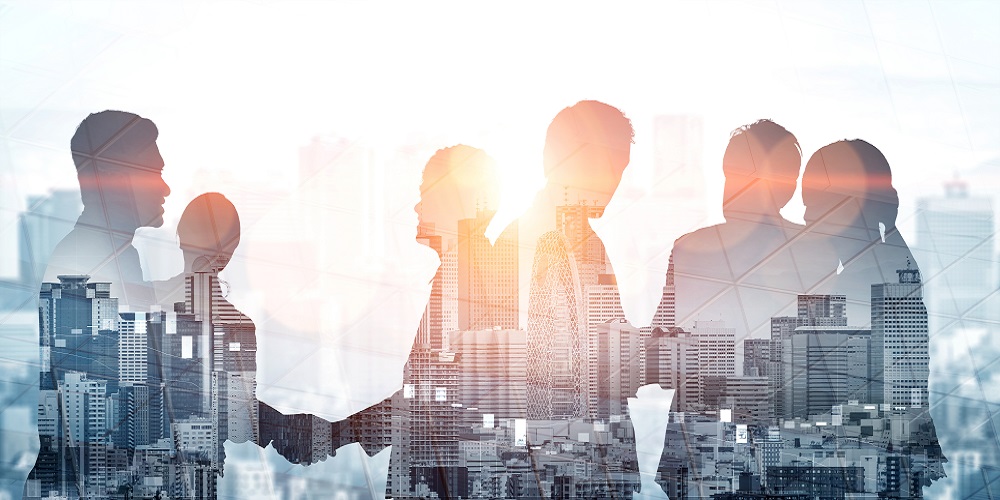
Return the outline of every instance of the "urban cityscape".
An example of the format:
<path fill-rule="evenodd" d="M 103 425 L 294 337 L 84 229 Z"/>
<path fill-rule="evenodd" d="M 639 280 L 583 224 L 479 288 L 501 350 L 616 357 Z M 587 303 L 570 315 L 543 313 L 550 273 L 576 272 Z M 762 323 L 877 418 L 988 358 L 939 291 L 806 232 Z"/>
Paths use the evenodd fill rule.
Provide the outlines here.
<path fill-rule="evenodd" d="M 583 309 L 568 307 L 560 321 L 580 323 L 560 330 L 578 337 L 559 339 L 555 325 L 543 324 L 540 331 L 517 330 L 516 301 L 495 302 L 517 291 L 516 230 L 489 246 L 481 221 L 461 220 L 458 238 L 444 254 L 440 235 L 421 234 L 443 258 L 408 369 L 411 382 L 401 393 L 349 425 L 307 417 L 282 431 L 295 434 L 288 460 L 309 463 L 352 441 L 369 448 L 408 442 L 407 452 L 391 472 L 389 493 L 395 498 L 571 498 L 619 496 L 639 483 L 627 458 L 636 437 L 630 432 L 627 397 L 648 382 L 676 391 L 657 479 L 671 498 L 864 498 L 919 498 L 922 485 L 941 471 L 942 452 L 929 425 L 927 343 L 929 323 L 920 273 L 911 262 L 900 262 L 897 283 L 871 283 L 872 318 L 848 318 L 845 295 L 799 295 L 796 316 L 770 318 L 771 338 L 743 338 L 742 374 L 736 371 L 736 330 L 719 321 L 697 321 L 686 328 L 675 324 L 673 279 L 669 276 L 653 328 L 635 328 L 623 319 L 613 275 L 602 265 L 590 266 Z M 182 300 L 169 309 L 122 312 L 107 283 L 90 282 L 87 276 L 65 276 L 41 286 L 39 345 L 44 360 L 37 423 L 46 470 L 29 479 L 29 496 L 146 497 L 162 491 L 171 498 L 203 498 L 212 495 L 224 440 L 258 441 L 271 415 L 251 404 L 256 351 L 252 324 L 223 299 L 214 272 L 187 275 Z M 949 197 L 924 199 L 926 235 L 973 208 L 983 228 L 991 227 L 988 201 L 966 197 L 963 186 L 949 185 Z M 577 223 L 602 207 L 569 204 L 558 208 L 564 237 L 578 248 L 597 238 Z M 968 298 L 985 273 L 968 258 L 945 272 L 970 284 Z M 26 241 L 45 242 L 48 214 L 25 213 Z M 57 192 L 48 201 L 33 204 L 39 212 L 73 197 Z M 528 453 L 543 455 L 544 476 L 537 476 Z M 554 365 L 553 343 L 559 342 L 569 363 Z M 558 384 L 577 398 L 558 398 Z M 976 251 L 989 255 L 989 246 L 977 241 Z M 898 358 L 913 360 L 900 370 Z M 505 273 L 482 273 L 487 266 Z M 594 260 L 606 265 L 599 250 Z M 965 255 L 963 247 L 947 255 Z"/>
<path fill-rule="evenodd" d="M 629 408 L 639 389 L 652 383 L 673 393 L 654 483 L 670 498 L 766 499 L 923 498 L 922 488 L 944 476 L 944 464 L 958 459 L 986 463 L 994 457 L 974 456 L 975 431 L 943 451 L 929 411 L 933 402 L 929 338 L 959 333 L 965 322 L 995 325 L 997 312 L 986 301 L 997 288 L 991 200 L 970 195 L 967 185 L 957 179 L 945 185 L 945 196 L 919 199 L 917 242 L 912 256 L 881 263 L 895 279 L 843 285 L 844 291 L 792 295 L 792 315 L 770 316 L 766 337 L 703 312 L 678 318 L 678 282 L 686 277 L 671 264 L 651 326 L 638 328 L 627 322 L 610 260 L 589 222 L 602 216 L 604 204 L 564 198 L 545 210 L 555 229 L 536 238 L 530 283 L 520 283 L 522 237 L 515 222 L 492 244 L 485 233 L 495 211 L 473 196 L 461 210 L 473 216 L 448 220 L 422 213 L 416 240 L 433 250 L 440 260 L 399 391 L 381 403 L 339 422 L 304 414 L 285 415 L 256 399 L 257 334 L 253 321 L 226 300 L 228 285 L 218 277 L 232 253 L 215 254 L 178 278 L 156 284 L 158 304 L 137 310 L 112 293 L 114 284 L 80 274 L 58 275 L 57 281 L 43 280 L 47 256 L 71 227 L 80 207 L 75 191 L 30 199 L 20 222 L 21 280 L 4 282 L 5 310 L 29 309 L 37 298 L 39 374 L 21 372 L 22 379 L 38 376 L 37 426 L 40 450 L 24 490 L 25 498 L 215 498 L 225 463 L 225 441 L 271 446 L 292 464 L 323 462 L 343 446 L 358 442 L 370 455 L 392 446 L 386 498 L 629 498 L 640 493 L 639 443 Z M 21 418 L 36 409 L 7 381 L 4 418 Z M 5 469 L 18 467 L 17 442 L 3 442 Z M 527 328 L 520 324 L 519 294 L 530 289 Z M 448 148 L 466 162 L 483 162 L 476 151 Z M 967 415 L 953 410 L 941 414 L 951 427 Z M 687 118 L 661 122 L 667 127 L 693 127 Z"/>

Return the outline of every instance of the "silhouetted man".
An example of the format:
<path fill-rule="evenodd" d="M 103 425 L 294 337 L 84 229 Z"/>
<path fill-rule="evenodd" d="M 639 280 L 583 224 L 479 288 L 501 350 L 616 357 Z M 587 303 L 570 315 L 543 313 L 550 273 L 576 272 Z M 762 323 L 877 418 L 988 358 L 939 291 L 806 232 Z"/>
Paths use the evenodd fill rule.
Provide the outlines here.
<path fill-rule="evenodd" d="M 863 140 L 844 140 L 825 146 L 812 155 L 805 168 L 802 193 L 807 225 L 803 235 L 792 247 L 796 259 L 809 273 L 801 273 L 810 294 L 838 294 L 846 297 L 849 324 L 865 325 L 871 329 L 867 380 L 855 381 L 861 388 L 850 397 L 866 404 L 890 404 L 898 421 L 894 432 L 872 440 L 881 443 L 880 460 L 893 455 L 902 457 L 904 466 L 911 460 L 925 462 L 923 468 L 903 472 L 919 478 L 923 487 L 944 476 L 943 463 L 947 462 L 937 438 L 937 432 L 930 414 L 929 371 L 932 339 L 938 332 L 928 331 L 928 313 L 923 300 L 923 279 L 907 244 L 895 225 L 898 212 L 898 198 L 888 161 L 878 149 Z"/>
<path fill-rule="evenodd" d="M 93 415 L 85 419 L 68 407 L 78 403 L 98 412 L 103 406 L 100 401 L 76 400 L 84 389 L 103 386 L 106 394 L 116 391 L 118 383 L 118 305 L 143 310 L 156 302 L 151 284 L 144 281 L 137 253 L 131 242 L 139 227 L 157 227 L 163 224 L 163 203 L 170 190 L 160 175 L 165 164 L 156 145 L 158 130 L 151 120 L 123 111 L 105 111 L 87 116 L 71 139 L 71 149 L 78 176 L 84 209 L 72 231 L 58 244 L 50 260 L 42 285 L 39 336 L 41 356 L 39 423 L 44 413 L 45 426 L 39 425 L 41 452 L 25 486 L 26 497 L 48 496 L 51 491 L 64 495 L 107 495 L 93 458 L 103 453 L 115 429 L 109 429 Z"/>
<path fill-rule="evenodd" d="M 261 445 L 265 447 L 269 439 L 285 458 L 297 463 L 312 463 L 327 458 L 325 453 L 315 454 L 315 445 L 305 432 L 296 437 L 294 427 L 307 427 L 315 423 L 331 426 L 332 450 L 351 443 L 359 443 L 370 456 L 392 445 L 387 494 L 395 498 L 423 498 L 423 488 L 435 492 L 441 499 L 467 496 L 466 476 L 458 465 L 459 434 L 469 431 L 455 406 L 459 399 L 456 386 L 442 388 L 442 372 L 458 379 L 458 364 L 454 353 L 446 349 L 441 319 L 443 275 L 440 267 L 431 283 L 431 295 L 403 373 L 404 387 L 385 400 L 343 420 L 329 424 L 309 415 L 301 414 L 283 416 L 261 402 Z M 461 238 L 486 238 L 474 230 L 465 235 L 459 231 L 460 221 L 467 223 L 474 219 L 480 230 L 485 230 L 494 213 L 482 208 L 486 201 L 497 199 L 499 191 L 494 162 L 484 151 L 463 145 L 438 150 L 424 167 L 420 189 L 420 202 L 415 208 L 418 216 L 417 240 L 442 261 L 445 247 Z M 471 264 L 471 272 L 497 273 L 502 271 L 484 249 Z M 485 318 L 493 317 L 492 303 L 487 299 L 480 304 Z M 468 407 L 476 408 L 478 401 L 461 401 Z M 518 381 L 496 380 L 497 385 L 514 384 Z M 524 416 L 520 415 L 497 415 L 498 419 Z"/>
<path fill-rule="evenodd" d="M 780 211 L 793 195 L 801 164 L 801 151 L 795 136 L 771 120 L 761 120 L 733 131 L 724 155 L 722 168 L 726 178 L 722 209 L 727 222 L 685 234 L 674 243 L 667 283 L 674 283 L 676 300 L 676 326 L 690 332 L 702 321 L 701 328 L 716 334 L 730 332 L 731 349 L 748 337 L 769 337 L 771 318 L 789 312 L 803 288 L 789 247 L 803 228 L 782 218 Z M 735 364 L 724 366 L 724 339 L 713 359 L 721 360 L 714 366 L 698 366 L 698 391 L 706 390 L 705 374 L 735 376 Z M 698 460 L 688 454 L 696 447 L 668 445 L 664 448 L 662 465 L 680 460 L 695 476 Z M 673 412 L 717 411 L 716 402 L 704 400 L 700 394 L 691 394 L 673 404 Z M 664 490 L 677 494 L 676 485 L 668 485 Z M 699 491 L 699 484 L 690 484 L 692 491 Z"/>
<path fill-rule="evenodd" d="M 795 136 L 773 121 L 761 120 L 734 131 L 723 158 L 723 171 L 726 178 L 722 208 L 726 222 L 684 235 L 675 242 L 671 257 L 676 294 L 676 326 L 689 329 L 696 320 L 724 320 L 728 328 L 735 328 L 737 340 L 751 335 L 766 336 L 769 318 L 788 304 L 792 304 L 802 288 L 789 257 L 788 244 L 803 228 L 783 218 L 779 212 L 793 195 L 801 163 L 801 151 Z"/>
<path fill-rule="evenodd" d="M 45 281 L 53 281 L 61 274 L 87 274 L 92 281 L 111 282 L 111 295 L 129 306 L 142 307 L 156 303 L 151 288 L 143 278 L 137 252 L 131 243 L 136 230 L 141 227 L 160 227 L 163 223 L 163 203 L 171 191 L 162 178 L 164 163 L 156 144 L 158 131 L 153 122 L 134 114 L 120 111 L 105 111 L 88 116 L 79 126 L 71 141 L 71 149 L 78 176 L 84 209 L 72 231 L 58 244 L 51 257 L 45 275 Z"/>
<path fill-rule="evenodd" d="M 603 244 L 589 222 L 600 218 L 618 187 L 629 161 L 633 132 L 631 123 L 620 110 L 599 101 L 582 101 L 559 112 L 547 130 L 544 157 L 547 185 L 526 217 L 535 224 L 546 218 L 556 224 L 540 223 L 547 230 L 536 243 L 529 289 L 527 332 L 527 416 L 526 443 L 533 476 L 525 495 L 551 496 L 564 480 L 578 484 L 579 492 L 608 497 L 630 498 L 639 483 L 634 437 L 627 410 L 627 400 L 638 388 L 638 377 L 623 376 L 639 359 L 625 361 L 611 354 L 612 347 L 601 343 L 598 338 L 611 339 L 610 328 L 622 328 L 623 342 L 638 347 L 638 331 L 627 325 L 621 317 L 613 318 L 615 325 L 598 325 L 589 317 L 586 299 L 589 287 L 616 283 Z M 589 463 L 583 478 L 572 465 L 578 462 Z M 610 330 L 604 337 L 595 330 L 606 327 Z M 592 435 L 593 440 L 579 438 Z"/>

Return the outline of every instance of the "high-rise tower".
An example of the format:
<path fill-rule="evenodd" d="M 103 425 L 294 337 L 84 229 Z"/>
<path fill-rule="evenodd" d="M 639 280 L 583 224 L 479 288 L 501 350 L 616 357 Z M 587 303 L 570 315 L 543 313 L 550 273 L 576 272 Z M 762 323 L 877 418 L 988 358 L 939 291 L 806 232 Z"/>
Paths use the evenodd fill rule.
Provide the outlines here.
<path fill-rule="evenodd" d="M 907 406 L 926 406 L 928 402 L 928 384 L 929 368 L 927 312 L 922 299 L 922 288 L 920 272 L 908 261 L 905 269 L 897 270 L 898 283 L 872 284 L 871 289 L 871 345 L 872 398 L 874 402 Z"/>
<path fill-rule="evenodd" d="M 549 232 L 539 238 L 532 273 L 527 336 L 527 411 L 529 419 L 546 419 L 584 417 L 586 413 L 588 388 L 587 345 L 583 301 L 576 264 L 572 259 L 565 237 L 560 232 Z"/>
<path fill-rule="evenodd" d="M 490 329 L 497 327 L 504 329 L 518 329 L 518 241 L 516 224 L 508 227 L 492 246 L 486 237 L 485 232 L 495 212 L 488 210 L 478 210 L 475 218 L 458 220 L 458 329 L 463 330 Z"/>

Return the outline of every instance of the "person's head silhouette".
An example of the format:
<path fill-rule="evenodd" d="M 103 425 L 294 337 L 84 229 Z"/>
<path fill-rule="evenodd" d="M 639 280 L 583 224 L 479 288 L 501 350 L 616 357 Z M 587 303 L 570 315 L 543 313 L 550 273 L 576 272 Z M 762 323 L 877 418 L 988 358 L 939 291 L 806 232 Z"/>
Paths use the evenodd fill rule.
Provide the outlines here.
<path fill-rule="evenodd" d="M 85 222 L 129 234 L 139 227 L 160 227 L 163 223 L 163 203 L 171 191 L 162 178 L 163 160 L 156 145 L 158 131 L 153 122 L 134 114 L 120 111 L 104 111 L 87 116 L 79 126 L 71 141 L 71 149 L 80 184 Z"/>
<path fill-rule="evenodd" d="M 436 152 L 426 165 L 423 171 L 420 202 L 417 208 L 421 232 L 433 232 L 443 230 L 453 232 L 458 220 L 475 217 L 477 208 L 488 208 L 489 204 L 499 199 L 499 188 L 494 161 L 482 150 L 464 145 L 456 145 Z"/>
<path fill-rule="evenodd" d="M 238 212 L 233 204 L 220 193 L 205 193 L 192 200 L 185 209 L 178 224 L 177 231 L 180 247 L 184 255 L 185 272 L 219 272 L 225 267 L 239 243 L 241 234 Z"/>
<path fill-rule="evenodd" d="M 726 178 L 724 193 L 723 213 L 727 218 L 765 215 L 779 217 L 779 211 L 791 198 L 794 192 L 801 164 L 801 150 L 795 136 L 781 126 L 769 120 L 761 120 L 734 130 L 723 157 L 723 171 Z"/>
<path fill-rule="evenodd" d="M 898 195 L 892 185 L 890 167 L 884 155 L 876 148 L 865 141 L 856 139 L 839 141 L 825 146 L 812 155 L 807 163 L 803 176 L 802 198 L 806 209 L 804 216 L 807 224 L 827 223 L 845 227 L 863 228 L 878 231 L 880 222 L 886 229 L 894 227 L 898 208 Z"/>
<path fill-rule="evenodd" d="M 544 149 L 544 166 L 548 185 L 559 188 L 565 188 L 586 200 L 591 200 L 601 205 L 607 205 L 620 182 L 623 172 L 630 160 L 630 151 L 634 133 L 630 120 L 618 109 L 599 101 L 587 100 L 578 103 L 559 112 L 548 127 Z"/>

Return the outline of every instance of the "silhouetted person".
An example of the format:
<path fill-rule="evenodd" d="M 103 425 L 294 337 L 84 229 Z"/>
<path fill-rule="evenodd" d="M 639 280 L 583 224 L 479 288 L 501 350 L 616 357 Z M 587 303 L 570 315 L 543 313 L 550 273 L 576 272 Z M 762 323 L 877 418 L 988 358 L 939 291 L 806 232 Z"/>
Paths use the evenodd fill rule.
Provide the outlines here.
<path fill-rule="evenodd" d="M 134 114 L 120 111 L 104 111 L 88 116 L 79 126 L 71 141 L 71 150 L 79 180 L 83 210 L 73 230 L 58 244 L 51 257 L 45 275 L 45 281 L 55 281 L 60 274 L 86 274 L 94 282 L 111 282 L 111 296 L 119 298 L 120 302 L 136 308 L 147 307 L 155 302 L 148 282 L 144 280 L 137 253 L 131 242 L 139 227 L 160 227 L 163 223 L 163 203 L 171 191 L 162 178 L 164 163 L 156 144 L 158 131 L 153 122 Z"/>
<path fill-rule="evenodd" d="M 603 387 L 619 376 L 608 372 L 621 367 L 607 359 L 608 353 L 591 352 L 586 297 L 588 286 L 616 283 L 603 244 L 589 222 L 600 218 L 618 187 L 629 161 L 633 130 L 630 122 L 619 109 L 597 101 L 582 101 L 557 113 L 547 131 L 543 158 L 547 185 L 524 220 L 548 219 L 556 224 L 542 224 L 547 231 L 536 240 L 529 290 L 527 334 L 527 429 L 526 442 L 537 495 L 550 496 L 558 481 L 576 474 L 570 465 L 580 461 L 589 463 L 588 477 L 575 479 L 589 482 L 598 495 L 629 498 L 640 485 L 632 426 L 627 414 L 627 400 L 639 386 Z M 607 422 L 609 433 L 601 433 L 594 417 Z M 576 441 L 582 431 L 595 437 L 589 442 Z M 561 439 L 575 446 L 572 453 L 559 443 Z M 590 386 L 592 379 L 602 388 Z"/>
<path fill-rule="evenodd" d="M 202 391 L 216 384 L 215 388 L 200 395 L 201 400 L 218 396 L 218 421 L 212 431 L 219 433 L 215 472 L 222 475 L 225 457 L 224 442 L 229 441 L 236 443 L 251 441 L 263 448 L 271 446 L 289 462 L 307 464 L 326 459 L 334 449 L 324 452 L 315 445 L 311 431 L 315 428 L 337 425 L 310 414 L 284 414 L 264 402 L 258 401 L 255 395 L 257 343 L 255 326 L 252 320 L 227 301 L 228 285 L 219 276 L 231 259 L 239 243 L 241 235 L 240 220 L 236 208 L 220 193 L 206 193 L 192 200 L 185 210 L 178 224 L 177 232 L 184 259 L 184 273 L 168 281 L 157 283 L 163 305 L 173 304 L 175 311 L 194 315 L 200 319 L 203 331 L 198 351 L 202 358 L 201 368 L 204 372 Z M 168 401 L 175 403 L 183 400 L 185 384 L 167 382 Z M 190 416 L 206 416 L 204 411 L 193 411 L 182 404 L 168 405 L 178 420 Z M 222 373 L 212 382 L 212 371 Z"/>
<path fill-rule="evenodd" d="M 674 243 L 667 283 L 674 283 L 676 299 L 675 325 L 690 333 L 698 321 L 723 321 L 725 325 L 705 323 L 708 328 L 733 328 L 735 345 L 749 337 L 767 338 L 770 333 L 770 318 L 792 311 L 798 295 L 803 289 L 789 248 L 803 227 L 788 221 L 779 213 L 794 194 L 801 164 L 801 150 L 795 136 L 771 120 L 760 120 L 733 131 L 723 158 L 723 171 L 726 179 L 722 207 L 726 222 L 684 235 Z M 695 456 L 697 447 L 688 441 L 687 433 L 682 431 L 683 447 L 665 446 L 661 464 L 680 464 L 687 467 L 693 477 L 701 474 L 697 471 L 700 459 Z M 699 404 L 697 395 L 691 394 L 686 401 L 675 401 L 672 410 L 676 412 L 718 411 L 715 401 Z M 666 491 L 678 491 L 669 474 L 664 474 L 660 481 Z M 699 484 L 692 482 L 689 488 L 707 496 Z M 701 380 L 698 390 L 705 390 L 707 383 Z M 706 371 L 709 367 L 699 366 L 699 370 Z"/>
<path fill-rule="evenodd" d="M 773 121 L 761 120 L 734 131 L 723 157 L 723 171 L 726 177 L 722 209 L 726 222 L 684 235 L 675 242 L 671 257 L 676 295 L 676 326 L 687 329 L 697 320 L 724 320 L 727 327 L 735 328 L 737 340 L 750 336 L 765 337 L 769 332 L 769 319 L 795 298 L 802 288 L 789 255 L 788 245 L 803 227 L 786 220 L 779 212 L 790 200 L 795 190 L 801 163 L 801 151 L 795 136 Z"/>
<path fill-rule="evenodd" d="M 71 140 L 70 146 L 79 179 L 83 211 L 74 228 L 57 246 L 49 262 L 41 288 L 39 341 L 42 354 L 40 379 L 39 422 L 40 453 L 25 488 L 25 496 L 47 496 L 51 491 L 70 496 L 90 494 L 105 496 L 100 478 L 91 474 L 90 457 L 102 454 L 114 431 L 94 422 L 84 426 L 69 407 L 76 400 L 71 397 L 88 384 L 103 384 L 107 395 L 114 394 L 118 385 L 118 305 L 143 310 L 155 303 L 152 285 L 144 280 L 137 253 L 131 242 L 139 227 L 159 227 L 163 222 L 163 203 L 170 190 L 161 177 L 164 162 L 156 145 L 158 131 L 153 122 L 134 114 L 120 111 L 105 111 L 87 116 L 79 126 Z M 106 301 L 91 310 L 90 300 L 103 297 L 118 298 L 117 305 Z M 64 388 L 69 375 L 71 388 Z"/>
<path fill-rule="evenodd" d="M 184 273 L 170 280 L 156 283 L 161 305 L 180 314 L 190 315 L 201 328 L 192 347 L 197 363 L 187 363 L 182 352 L 164 346 L 158 349 L 164 358 L 163 366 L 185 367 L 181 369 L 166 370 L 163 375 L 167 415 L 171 423 L 183 422 L 193 417 L 213 419 L 212 432 L 217 433 L 218 448 L 211 453 L 180 449 L 178 454 L 189 462 L 207 458 L 211 460 L 216 474 L 222 474 L 225 456 L 224 442 L 259 441 L 258 405 L 254 393 L 256 382 L 256 333 L 253 321 L 227 301 L 228 285 L 218 277 L 228 264 L 240 241 L 241 232 L 239 215 L 234 205 L 220 193 L 205 193 L 192 200 L 183 212 L 177 228 L 178 241 L 184 260 Z M 200 379 L 197 390 L 191 387 L 191 378 Z M 192 377 L 190 371 L 200 370 L 200 377 Z M 219 409 L 216 416 L 211 410 L 214 403 Z M 192 485 L 183 485 L 190 493 Z"/>
<path fill-rule="evenodd" d="M 903 443 L 894 438 L 879 454 L 927 456 L 927 464 L 922 473 L 924 486 L 944 476 L 943 463 L 947 461 L 942 452 L 929 411 L 928 370 L 930 352 L 928 338 L 935 333 L 927 331 L 927 312 L 921 296 L 921 276 L 909 248 L 895 225 L 898 211 L 898 196 L 893 186 L 888 162 L 879 150 L 863 140 L 844 140 L 822 147 L 808 161 L 803 177 L 806 230 L 802 238 L 793 245 L 793 252 L 802 272 L 809 293 L 846 295 L 850 324 L 868 325 L 872 330 L 868 403 L 885 403 L 898 410 L 909 407 L 907 433 Z"/>
<path fill-rule="evenodd" d="M 392 446 L 387 493 L 395 498 L 420 498 L 419 488 L 429 488 L 443 498 L 454 498 L 467 489 L 458 465 L 458 437 L 464 421 L 454 405 L 459 399 L 453 386 L 441 394 L 442 372 L 457 377 L 457 361 L 445 348 L 441 322 L 442 308 L 442 275 L 440 267 L 431 283 L 431 295 L 403 373 L 404 387 L 385 400 L 332 425 L 333 450 L 350 443 L 359 443 L 369 455 L 375 455 L 387 446 Z M 447 244 L 467 235 L 461 235 L 458 229 L 459 221 L 480 217 L 481 229 L 485 230 L 494 213 L 483 207 L 488 201 L 497 200 L 499 191 L 494 162 L 481 150 L 463 145 L 441 149 L 429 160 L 423 171 L 419 203 L 415 208 L 418 215 L 417 240 L 434 252 L 440 261 Z M 311 456 L 299 461 L 310 464 L 326 456 Z M 463 401 L 467 407 L 476 407 L 476 401 Z M 474 265 L 489 266 L 490 260 L 485 261 Z M 311 446 L 312 442 L 304 441 L 302 446 Z M 484 267 L 480 271 L 491 272 Z"/>
<path fill-rule="evenodd" d="M 793 246 L 794 254 L 804 286 L 810 293 L 835 293 L 847 296 L 848 316 L 854 324 L 867 324 L 870 299 L 870 285 L 874 283 L 896 282 L 896 270 L 905 266 L 907 261 L 916 263 L 895 224 L 898 211 L 898 196 L 891 183 L 891 172 L 887 161 L 875 147 L 862 140 L 832 142 L 811 155 L 804 172 L 802 195 L 806 210 L 804 216 L 808 227 L 801 239 Z"/>

